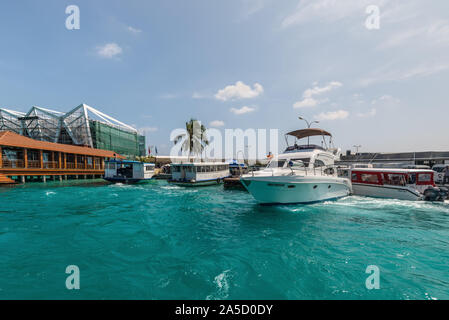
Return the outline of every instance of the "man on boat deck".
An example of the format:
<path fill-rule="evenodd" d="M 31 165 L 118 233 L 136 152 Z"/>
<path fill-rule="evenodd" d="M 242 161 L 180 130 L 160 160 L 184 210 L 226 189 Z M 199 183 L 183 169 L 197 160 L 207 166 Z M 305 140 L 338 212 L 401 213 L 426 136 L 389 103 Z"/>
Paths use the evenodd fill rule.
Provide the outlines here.
<path fill-rule="evenodd" d="M 445 170 L 445 173 L 444 180 L 443 184 L 449 184 L 449 166 L 447 166 Z"/>

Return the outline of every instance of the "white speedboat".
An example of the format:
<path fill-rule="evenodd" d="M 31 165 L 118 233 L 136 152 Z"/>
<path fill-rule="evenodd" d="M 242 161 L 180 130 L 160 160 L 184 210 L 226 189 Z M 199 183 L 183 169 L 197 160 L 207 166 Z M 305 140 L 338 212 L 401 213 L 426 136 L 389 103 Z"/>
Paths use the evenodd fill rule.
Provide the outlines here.
<path fill-rule="evenodd" d="M 170 165 L 172 174 L 171 180 L 169 182 L 179 186 L 193 187 L 196 186 L 207 186 L 221 184 L 224 178 L 230 177 L 229 164 L 221 162 L 194 162 L 192 163 L 175 163 Z"/>
<path fill-rule="evenodd" d="M 313 136 L 322 136 L 324 148 L 316 145 L 298 145 L 295 139 L 295 144 L 288 147 L 284 153 L 272 159 L 265 169 L 242 176 L 241 181 L 244 186 L 260 204 L 293 204 L 300 203 L 305 204 L 335 199 L 347 196 L 351 193 L 351 183 L 349 179 L 338 177 L 334 162 L 340 155 L 340 149 L 330 148 L 332 135 L 322 129 L 305 129 L 288 133 L 287 136 L 292 136 L 299 140 Z M 325 137 L 330 137 L 327 145 Z"/>
<path fill-rule="evenodd" d="M 136 161 L 122 160 L 111 160 L 105 162 L 105 172 L 104 179 L 110 182 L 119 183 L 132 184 L 150 180 L 152 179 L 155 173 L 155 164 L 149 163 L 144 163 Z"/>

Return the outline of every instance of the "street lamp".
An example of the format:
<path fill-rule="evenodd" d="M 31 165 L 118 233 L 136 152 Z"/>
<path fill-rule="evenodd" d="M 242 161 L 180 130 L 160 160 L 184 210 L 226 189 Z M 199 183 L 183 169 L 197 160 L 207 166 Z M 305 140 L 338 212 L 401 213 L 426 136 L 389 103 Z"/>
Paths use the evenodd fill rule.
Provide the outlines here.
<path fill-rule="evenodd" d="M 306 122 L 308 127 L 308 129 L 310 129 L 312 124 L 316 123 L 317 124 L 320 122 L 315 120 L 311 122 L 310 122 L 304 118 L 300 116 L 299 119 L 300 120 L 302 120 Z M 310 145 L 310 137 L 308 137 L 308 145 Z"/>
<path fill-rule="evenodd" d="M 359 149 L 363 146 L 361 145 L 356 145 L 352 146 L 356 149 L 356 154 L 360 153 L 359 152 Z"/>

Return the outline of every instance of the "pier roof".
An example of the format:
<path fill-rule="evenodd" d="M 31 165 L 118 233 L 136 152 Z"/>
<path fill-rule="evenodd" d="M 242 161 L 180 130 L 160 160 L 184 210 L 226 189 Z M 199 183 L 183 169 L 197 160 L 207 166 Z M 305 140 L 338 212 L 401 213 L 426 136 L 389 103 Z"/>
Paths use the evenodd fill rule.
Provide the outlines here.
<path fill-rule="evenodd" d="M 26 137 L 10 131 L 2 131 L 0 134 L 0 146 L 5 146 L 50 151 L 60 152 L 74 154 L 92 156 L 114 158 L 114 157 L 124 159 L 124 157 L 112 151 L 97 149 L 86 147 L 62 144 L 36 140 Z"/>

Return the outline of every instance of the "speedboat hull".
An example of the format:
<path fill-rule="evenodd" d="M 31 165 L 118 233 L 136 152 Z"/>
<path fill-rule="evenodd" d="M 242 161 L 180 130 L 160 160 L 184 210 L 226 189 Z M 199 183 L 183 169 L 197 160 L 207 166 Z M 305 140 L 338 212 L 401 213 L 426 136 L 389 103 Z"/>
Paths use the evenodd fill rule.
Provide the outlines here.
<path fill-rule="evenodd" d="M 283 204 L 308 204 L 341 198 L 350 195 L 351 191 L 351 184 L 348 179 L 335 177 L 309 176 L 311 177 L 294 176 L 252 177 L 241 177 L 242 184 L 260 204 L 266 205 Z"/>
<path fill-rule="evenodd" d="M 169 180 L 168 182 L 175 185 L 183 187 L 201 187 L 217 185 L 221 184 L 223 181 L 224 180 L 219 178 L 217 179 L 206 180 L 200 181 L 185 181 L 173 180 Z"/>
<path fill-rule="evenodd" d="M 353 195 L 372 197 L 377 198 L 386 198 L 402 200 L 415 201 L 423 200 L 423 195 L 416 190 L 408 187 L 386 186 L 374 185 L 353 183 Z"/>
<path fill-rule="evenodd" d="M 131 184 L 134 184 L 150 182 L 153 179 L 138 179 L 132 178 L 116 177 L 110 178 L 112 177 L 105 177 L 104 180 L 105 180 L 112 183 Z"/>

